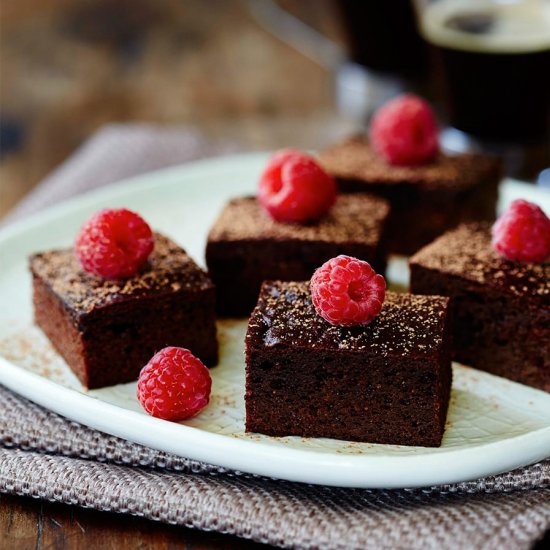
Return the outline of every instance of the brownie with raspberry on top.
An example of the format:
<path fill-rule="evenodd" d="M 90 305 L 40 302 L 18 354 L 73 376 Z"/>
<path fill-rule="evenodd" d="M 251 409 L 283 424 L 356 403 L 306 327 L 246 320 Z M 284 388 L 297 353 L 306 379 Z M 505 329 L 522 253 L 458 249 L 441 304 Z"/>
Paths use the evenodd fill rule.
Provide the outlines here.
<path fill-rule="evenodd" d="M 438 144 L 438 130 L 435 118 L 428 104 L 418 97 L 407 95 L 391 100 L 376 113 L 371 124 L 369 136 L 356 135 L 328 148 L 319 155 L 319 163 L 336 181 L 340 190 L 346 193 L 369 192 L 388 200 L 391 205 L 388 233 L 388 248 L 390 252 L 410 255 L 447 230 L 467 221 L 494 220 L 498 185 L 502 176 L 502 166 L 498 159 L 482 154 L 462 154 L 450 155 L 441 151 Z"/>
<path fill-rule="evenodd" d="M 154 353 L 167 346 L 181 346 L 187 348 L 209 366 L 217 364 L 218 354 L 215 319 L 215 288 L 210 278 L 177 244 L 159 233 L 154 233 L 138 215 L 125 209 L 108 209 L 97 213 L 82 227 L 73 249 L 53 250 L 33 255 L 29 260 L 32 275 L 35 324 L 36 322 L 85 387 L 96 388 L 137 380 L 139 373 Z"/>
<path fill-rule="evenodd" d="M 337 195 L 335 181 L 321 170 L 314 159 L 297 151 L 283 151 L 272 158 L 261 177 L 257 197 L 243 197 L 232 200 L 227 204 L 209 232 L 206 253 L 207 268 L 217 288 L 217 307 L 220 314 L 227 316 L 248 316 L 256 303 L 262 282 L 267 279 L 294 280 L 308 279 L 315 268 L 335 255 L 346 254 L 368 260 L 379 271 L 384 272 L 386 264 L 386 222 L 389 212 L 389 205 L 385 200 L 368 194 Z"/>
<path fill-rule="evenodd" d="M 440 446 L 444 432 L 452 379 L 448 298 L 384 292 L 384 283 L 365 262 L 341 256 L 326 263 L 309 282 L 265 281 L 257 305 L 251 316 L 246 337 L 246 430 L 276 436 L 325 437 L 362 442 L 422 446 Z"/>
<path fill-rule="evenodd" d="M 453 320 L 453 354 L 456 361 L 550 392 L 550 263 L 550 221 L 536 205 L 520 200 L 513 203 L 492 228 L 488 223 L 465 224 L 445 234 L 413 256 L 410 261 L 411 277 L 410 284 L 411 292 L 422 294 L 439 294 L 452 298 Z"/>

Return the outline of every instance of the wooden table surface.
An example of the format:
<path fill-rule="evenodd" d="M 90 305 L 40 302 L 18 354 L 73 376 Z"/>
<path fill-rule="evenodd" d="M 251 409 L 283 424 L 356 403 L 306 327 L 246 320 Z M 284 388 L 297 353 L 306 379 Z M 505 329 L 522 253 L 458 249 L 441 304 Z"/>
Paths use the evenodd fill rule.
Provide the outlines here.
<path fill-rule="evenodd" d="M 0 116 L 2 123 L 2 156 L 0 160 L 0 217 L 4 214 L 39 181 L 69 155 L 97 129 L 109 122 L 136 122 L 193 126 L 210 138 L 237 142 L 250 149 L 271 149 L 290 146 L 314 148 L 326 143 L 337 122 L 332 75 L 265 30 L 251 15 L 247 0 L 56 0 L 3 0 L 0 15 Z M 286 0 L 287 4 L 306 19 L 334 37 L 337 33 L 331 0 Z"/>
<path fill-rule="evenodd" d="M 231 550 L 235 549 L 244 550 L 264 549 L 268 546 L 231 536 L 210 532 L 208 533 L 164 524 L 127 515 L 102 512 L 27 498 L 0 494 L 0 548 L 7 550 L 47 549 L 102 550 L 146 549 L 163 550 L 182 548 L 189 550 Z"/>
<path fill-rule="evenodd" d="M 249 149 L 273 149 L 288 146 L 308 148 L 321 146 L 338 122 L 335 113 L 332 75 L 267 32 L 251 15 L 245 0 L 53 0 L 2 0 L 0 43 L 0 116 L 2 120 L 2 156 L 0 160 L 0 217 L 104 123 L 132 121 L 194 126 L 210 138 L 237 142 Z M 170 526 L 125 515 L 117 515 L 21 497 L 0 495 L 0 548 L 17 550 L 36 549 L 123 549 L 127 548 L 250 549 L 266 546 L 223 535 Z M 286 4 L 316 26 L 334 34 L 335 28 L 329 1 L 303 0 Z"/>
<path fill-rule="evenodd" d="M 319 148 L 346 129 L 347 124 L 335 113 L 334 76 L 267 32 L 252 18 L 246 0 L 2 0 L 0 19 L 0 116 L 2 124 L 2 155 L 0 159 L 0 219 L 48 173 L 105 123 L 133 121 L 194 126 L 211 138 L 238 142 L 249 149 L 273 149 L 283 147 Z M 118 515 L 14 496 L 0 495 L 0 549 L 124 549 L 129 548 L 248 549 L 266 547 L 232 537 L 161 524 L 125 515 Z M 281 2 L 337 40 L 338 30 L 330 0 L 289 0 Z"/>

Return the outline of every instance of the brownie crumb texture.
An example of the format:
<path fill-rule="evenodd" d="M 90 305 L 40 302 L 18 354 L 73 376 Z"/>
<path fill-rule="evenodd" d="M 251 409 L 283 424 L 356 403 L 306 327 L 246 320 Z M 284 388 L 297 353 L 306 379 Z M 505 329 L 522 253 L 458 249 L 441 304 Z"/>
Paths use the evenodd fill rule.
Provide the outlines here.
<path fill-rule="evenodd" d="M 318 156 L 323 167 L 336 178 L 363 181 L 367 183 L 407 184 L 417 186 L 433 187 L 468 188 L 489 178 L 500 177 L 500 164 L 498 160 L 487 155 L 473 154 L 448 155 L 441 153 L 432 161 L 422 165 L 414 166 L 398 166 L 388 164 L 381 156 L 376 153 L 365 136 L 359 135 L 350 138 L 325 150 Z"/>
<path fill-rule="evenodd" d="M 439 446 L 442 440 L 451 386 L 450 340 L 447 298 L 388 293 L 380 315 L 369 325 L 361 327 L 333 326 L 318 316 L 311 303 L 308 282 L 292 282 L 268 281 L 263 285 L 258 304 L 251 317 L 246 338 L 246 430 L 276 436 L 326 437 L 354 441 L 404 445 Z"/>
<path fill-rule="evenodd" d="M 33 255 L 31 259 L 31 269 L 35 275 L 47 282 L 54 293 L 64 300 L 66 304 L 78 314 L 86 314 L 95 309 L 103 307 L 141 295 L 147 295 L 193 289 L 202 290 L 214 287 L 206 273 L 193 261 L 181 247 L 163 235 L 155 233 L 155 247 L 148 260 L 138 274 L 127 279 L 119 280 L 107 280 L 85 272 L 81 267 L 72 249 L 56 250 Z"/>
<path fill-rule="evenodd" d="M 226 206 L 210 232 L 209 241 L 262 240 L 266 239 L 335 242 L 359 242 L 367 244 L 376 244 L 381 237 L 382 223 L 389 211 L 389 204 L 383 199 L 367 194 L 361 194 L 354 197 L 343 195 L 339 196 L 335 204 L 326 215 L 316 221 L 303 224 L 276 222 L 263 209 L 255 197 L 244 197 L 231 200 Z"/>
<path fill-rule="evenodd" d="M 387 246 L 389 251 L 399 254 L 411 255 L 446 231 L 464 222 L 473 221 L 494 221 L 499 181 L 502 176 L 502 168 L 498 159 L 478 154 L 464 154 L 451 156 L 440 153 L 433 161 L 417 166 L 391 166 L 374 151 L 365 137 L 354 137 L 321 153 L 320 160 L 325 169 L 335 177 L 341 191 L 347 193 L 368 192 L 387 199 L 391 205 L 388 226 Z"/>
<path fill-rule="evenodd" d="M 487 223 L 464 224 L 447 233 L 420 251 L 411 258 L 411 264 L 457 276 L 482 286 L 491 291 L 550 305 L 550 263 L 523 263 L 507 260 L 493 250 L 491 242 L 491 225 Z"/>
<path fill-rule="evenodd" d="M 264 284 L 255 314 L 251 318 L 249 328 L 250 334 L 260 334 L 265 346 L 275 346 L 281 344 L 293 346 L 305 345 L 314 349 L 337 349 L 355 351 L 367 350 L 382 356 L 395 355 L 404 356 L 411 353 L 420 355 L 427 354 L 439 349 L 442 343 L 442 328 L 444 324 L 448 298 L 407 294 L 388 291 L 380 315 L 367 326 L 333 326 L 318 315 L 312 303 L 308 282 L 268 282 Z"/>
<path fill-rule="evenodd" d="M 455 361 L 550 392 L 550 264 L 522 263 L 507 260 L 494 251 L 491 244 L 490 224 L 467 224 L 449 232 L 418 252 L 410 261 L 411 278 L 410 282 L 411 292 L 427 294 L 437 293 L 452 298 L 453 356 Z"/>
<path fill-rule="evenodd" d="M 206 260 L 209 272 L 216 286 L 218 313 L 224 316 L 249 316 L 256 303 L 262 282 L 267 279 L 294 280 L 310 279 L 315 269 L 333 257 L 343 254 L 368 261 L 377 272 L 384 273 L 386 265 L 386 221 L 389 210 L 388 201 L 363 193 L 352 195 L 341 195 L 332 209 L 317 222 L 306 224 L 283 223 L 272 220 L 253 197 L 236 198 L 227 204 L 210 231 L 206 249 Z"/>
<path fill-rule="evenodd" d="M 139 274 L 124 280 L 105 280 L 83 271 L 72 250 L 51 251 L 32 256 L 30 264 L 33 277 L 33 299 L 35 323 L 41 328 L 59 353 L 86 387 L 95 388 L 128 382 L 136 379 L 141 369 L 154 354 L 168 345 L 188 348 L 208 366 L 216 365 L 218 358 L 215 316 L 215 288 L 207 274 L 176 244 L 160 234 L 156 234 L 154 251 Z"/>

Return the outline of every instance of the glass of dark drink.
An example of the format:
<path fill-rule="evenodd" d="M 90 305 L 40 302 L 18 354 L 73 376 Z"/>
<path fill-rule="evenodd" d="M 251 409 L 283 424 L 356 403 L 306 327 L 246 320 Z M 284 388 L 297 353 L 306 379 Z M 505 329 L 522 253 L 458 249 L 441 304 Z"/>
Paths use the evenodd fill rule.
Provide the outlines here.
<path fill-rule="evenodd" d="M 356 115 L 364 125 L 378 107 L 396 95 L 408 91 L 414 91 L 424 96 L 429 95 L 429 89 L 425 85 L 428 67 L 427 47 L 420 35 L 416 23 L 414 7 L 411 0 L 393 0 L 387 1 L 365 0 L 332 0 L 340 23 L 347 52 L 347 61 L 339 68 L 337 76 L 337 86 L 341 109 Z"/>
<path fill-rule="evenodd" d="M 480 148 L 502 154 L 508 163 L 509 172 L 518 175 L 528 175 L 525 170 L 534 172 L 550 165 L 550 0 L 416 0 L 420 34 L 431 47 L 442 86 L 443 104 L 452 130 L 445 133 L 449 148 L 462 149 Z"/>

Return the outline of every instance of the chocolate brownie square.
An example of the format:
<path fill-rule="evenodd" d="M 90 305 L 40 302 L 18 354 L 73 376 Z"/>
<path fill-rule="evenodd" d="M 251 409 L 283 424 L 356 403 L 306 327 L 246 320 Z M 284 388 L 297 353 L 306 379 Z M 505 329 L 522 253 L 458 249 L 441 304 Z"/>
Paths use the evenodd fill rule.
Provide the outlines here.
<path fill-rule="evenodd" d="M 311 277 L 315 269 L 331 258 L 340 254 L 346 254 L 369 262 L 377 272 L 384 273 L 386 265 L 385 224 L 389 209 L 388 203 L 382 199 L 365 194 L 341 195 L 329 212 L 318 221 L 307 224 L 284 223 L 275 221 L 264 211 L 254 197 L 237 198 L 228 203 L 210 231 L 206 251 L 206 260 L 209 272 L 217 288 L 217 304 L 219 313 L 228 316 L 248 316 L 256 304 L 261 284 L 265 279 L 296 280 L 305 280 Z"/>
<path fill-rule="evenodd" d="M 466 154 L 451 156 L 442 153 L 431 163 L 413 167 L 389 165 L 382 157 L 375 152 L 365 137 L 355 136 L 322 152 L 319 157 L 320 164 L 335 177 L 342 192 L 370 192 L 386 199 L 391 203 L 388 233 L 388 250 L 395 253 L 411 254 L 447 230 L 465 221 L 494 220 L 498 184 L 502 175 L 501 163 L 496 159 L 481 154 Z"/>
<path fill-rule="evenodd" d="M 72 249 L 50 251 L 33 255 L 30 260 L 33 283 L 33 297 L 35 321 L 83 384 L 90 389 L 136 380 L 141 369 L 155 352 L 168 345 L 181 346 L 189 349 L 207 365 L 216 365 L 218 355 L 215 320 L 215 288 L 206 273 L 174 242 L 159 234 L 155 234 L 155 249 L 138 275 L 124 280 L 105 280 L 83 271 Z"/>
<path fill-rule="evenodd" d="M 246 337 L 246 430 L 276 436 L 323 437 L 377 443 L 425 446 L 440 446 L 443 435 L 451 386 L 451 347 L 447 297 L 421 296 L 388 292 L 380 315 L 368 325 L 351 327 L 333 326 L 317 315 L 310 298 L 309 282 L 266 281 L 262 287 L 258 303 L 251 316 Z"/>
<path fill-rule="evenodd" d="M 460 362 L 550 392 L 550 264 L 518 263 L 507 260 L 496 253 L 491 246 L 490 224 L 484 223 L 463 225 L 447 233 L 420 251 L 410 259 L 411 279 L 411 291 L 420 294 L 439 294 L 452 297 L 453 320 L 454 358 Z"/>

